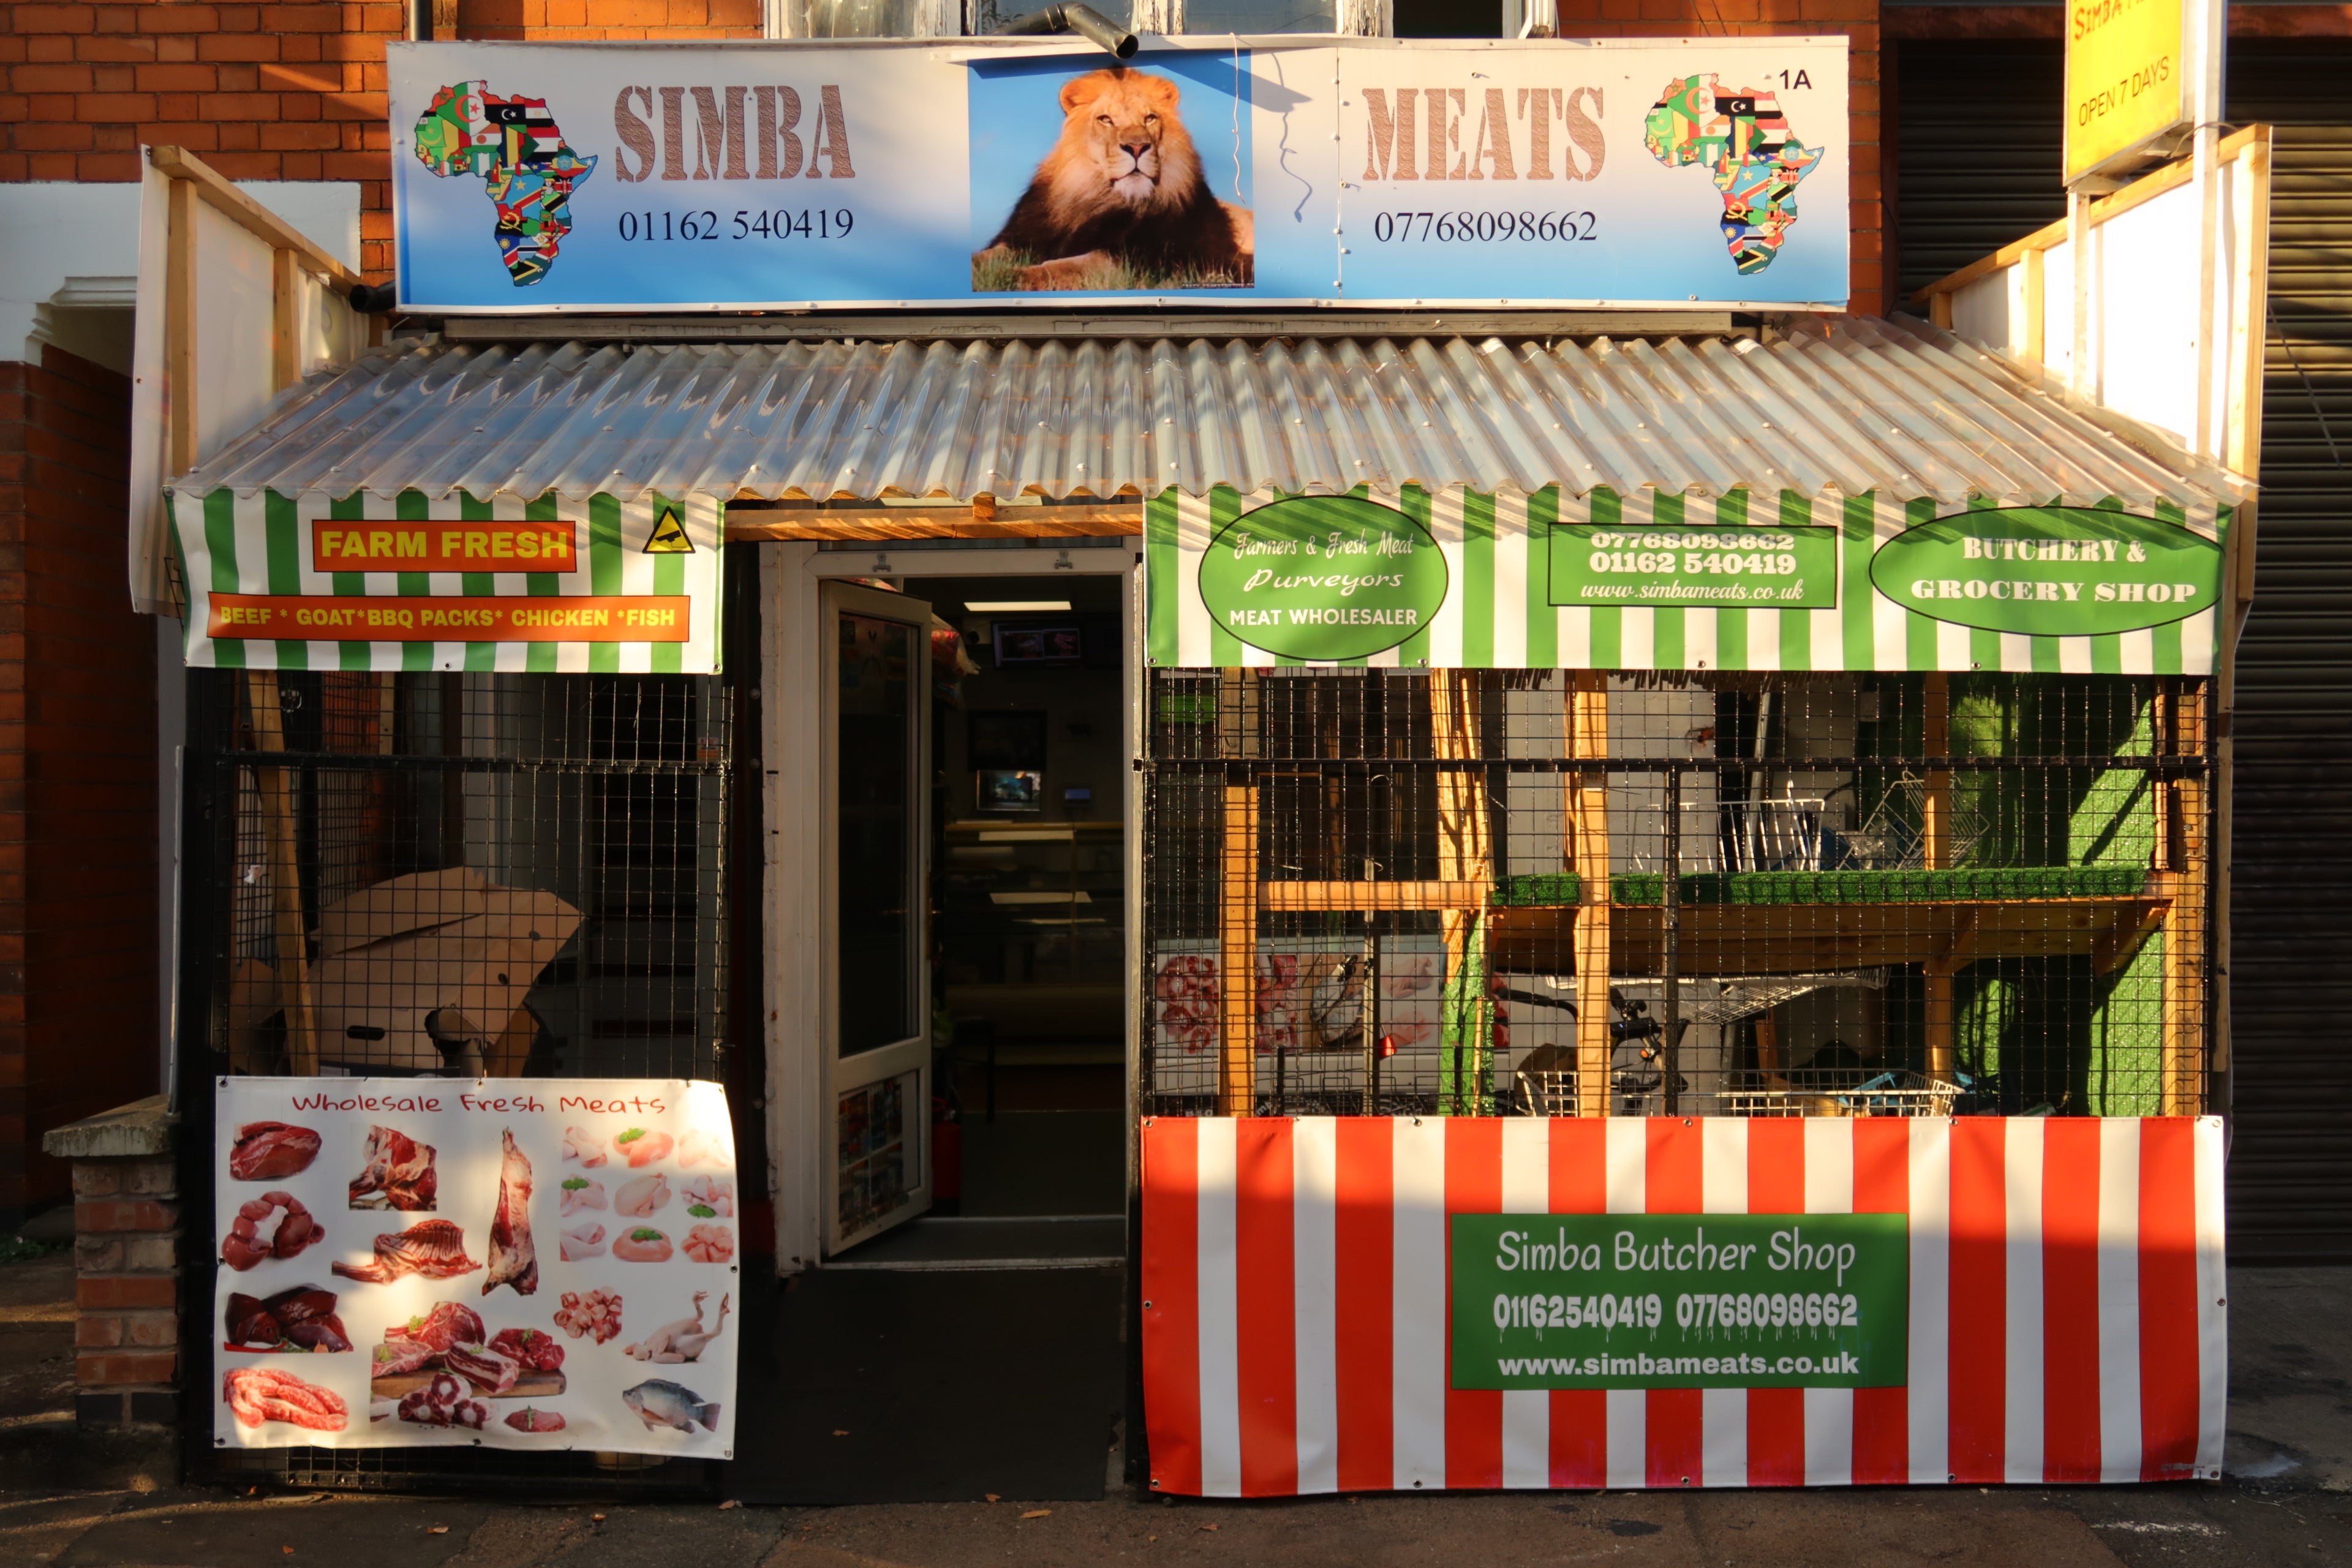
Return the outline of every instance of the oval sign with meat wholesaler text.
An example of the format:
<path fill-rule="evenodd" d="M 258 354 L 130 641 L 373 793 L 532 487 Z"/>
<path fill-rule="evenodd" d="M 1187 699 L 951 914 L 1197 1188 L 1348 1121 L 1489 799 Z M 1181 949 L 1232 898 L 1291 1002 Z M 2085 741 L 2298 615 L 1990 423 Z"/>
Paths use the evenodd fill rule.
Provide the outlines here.
<path fill-rule="evenodd" d="M 1958 513 L 1916 526 L 1891 539 L 1875 552 L 1870 571 L 1874 585 L 1885 597 L 1932 618 L 1999 632 L 2058 636 L 2115 634 L 2177 621 L 2212 605 L 2218 598 L 2222 551 L 2216 542 L 2179 524 L 2116 510 L 2072 507 L 1989 509 Z"/>
<path fill-rule="evenodd" d="M 1279 656 L 1318 662 L 1360 658 L 1397 647 L 1429 624 L 1448 592 L 1449 570 L 1432 535 L 1405 513 L 1357 496 L 1286 498 L 1244 514 L 1217 532 L 1201 561 L 1199 590 L 1216 626 L 1248 646 Z"/>

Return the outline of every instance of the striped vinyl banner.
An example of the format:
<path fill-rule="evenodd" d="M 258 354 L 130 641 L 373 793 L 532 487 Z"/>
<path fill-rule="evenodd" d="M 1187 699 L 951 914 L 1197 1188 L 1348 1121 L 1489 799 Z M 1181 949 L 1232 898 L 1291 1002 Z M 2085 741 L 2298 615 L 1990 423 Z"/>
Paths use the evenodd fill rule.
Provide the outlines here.
<path fill-rule="evenodd" d="M 2128 1482 L 2220 1476 L 2226 1384 L 2221 1131 L 2219 1119 L 1148 1119 L 1143 1124 L 1142 1339 L 1151 1487 L 1163 1492 L 1224 1497 L 1412 1489 Z M 1450 1387 L 1446 1240 L 1450 1215 L 1897 1213 L 1909 1216 L 1908 1384 L 1882 1388 L 1471 1390 Z"/>
<path fill-rule="evenodd" d="M 1594 492 L 1572 497 L 1555 486 L 1532 494 L 1408 488 L 1396 495 L 1359 492 L 1405 512 L 1428 530 L 1446 561 L 1450 590 L 1432 623 L 1397 647 L 1345 664 L 1365 667 L 1874 671 L 1938 670 L 2139 675 L 2212 673 L 2217 655 L 2217 616 L 2211 608 L 2147 629 L 2093 636 L 2038 636 L 1995 632 L 1933 619 L 1877 594 L 1869 578 L 1874 551 L 1905 530 L 1963 510 L 2077 503 L 2059 498 L 1978 499 L 1963 508 L 1932 499 L 1811 498 L 1789 490 L 1768 501 L 1739 489 L 1720 497 Z M 1549 602 L 1549 529 L 1559 524 L 1831 527 L 1839 530 L 1838 605 L 1825 609 L 1559 606 Z M 1168 668 L 1288 667 L 1303 664 L 1252 647 L 1213 622 L 1198 587 L 1201 560 L 1216 533 L 1241 514 L 1283 498 L 1270 489 L 1247 496 L 1223 486 L 1198 498 L 1171 489 L 1145 508 L 1150 662 Z M 2110 499 L 2091 504 L 2174 522 L 2223 543 L 2231 510 L 2214 506 L 2130 508 Z"/>
<path fill-rule="evenodd" d="M 166 506 L 186 588 L 186 662 L 193 667 L 296 669 L 708 674 L 720 668 L 720 505 L 705 495 L 677 498 L 690 552 L 646 552 L 659 497 L 625 502 L 611 496 L 475 499 L 463 492 L 434 500 L 414 490 L 388 498 L 363 491 L 341 499 L 321 491 L 289 498 L 269 490 L 243 495 L 222 488 L 205 494 L 166 492 Z M 372 641 L 208 637 L 214 595 L 482 599 L 682 598 L 688 602 L 687 638 L 682 641 Z M 577 569 L 566 573 L 319 571 L 312 557 L 312 524 L 326 519 L 346 523 L 571 521 L 579 558 Z"/>

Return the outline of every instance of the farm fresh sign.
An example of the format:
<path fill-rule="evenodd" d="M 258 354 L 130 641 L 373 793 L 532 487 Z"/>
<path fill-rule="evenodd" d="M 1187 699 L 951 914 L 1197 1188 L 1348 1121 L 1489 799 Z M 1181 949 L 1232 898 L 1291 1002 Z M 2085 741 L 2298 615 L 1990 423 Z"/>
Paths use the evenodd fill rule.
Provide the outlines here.
<path fill-rule="evenodd" d="M 1283 37 L 1187 48 L 1154 38 L 1129 64 L 1064 41 L 968 39 L 929 47 L 838 42 L 705 48 L 593 44 L 395 43 L 388 53 L 400 300 L 409 309 L 460 313 L 911 306 L 1066 306 L 1074 296 L 1203 306 L 1450 304 L 1843 308 L 1847 289 L 1846 42 L 1834 37 L 1513 42 L 1346 40 Z"/>

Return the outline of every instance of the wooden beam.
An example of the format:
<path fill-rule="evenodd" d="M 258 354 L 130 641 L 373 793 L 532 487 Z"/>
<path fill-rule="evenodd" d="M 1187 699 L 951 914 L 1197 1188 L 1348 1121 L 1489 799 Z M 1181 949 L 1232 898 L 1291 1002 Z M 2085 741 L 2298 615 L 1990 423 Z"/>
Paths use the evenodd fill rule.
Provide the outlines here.
<path fill-rule="evenodd" d="M 1955 983 L 1953 974 L 1929 969 L 1924 976 L 1927 1077 L 1939 1084 L 1956 1081 Z"/>
<path fill-rule="evenodd" d="M 272 251 L 272 389 L 278 392 L 299 382 L 301 376 L 301 348 L 300 334 L 302 279 L 294 252 L 281 248 Z"/>
<path fill-rule="evenodd" d="M 725 533 L 729 542 L 848 540 L 913 542 L 928 539 L 1067 538 L 1139 537 L 1143 531 L 1141 501 L 1091 506 L 1006 508 L 985 513 L 977 507 L 728 509 Z"/>
<path fill-rule="evenodd" d="M 1915 291 L 1910 300 L 1916 308 L 1929 308 L 1935 295 L 1954 293 L 1986 276 L 2020 262 L 2026 255 L 2053 248 L 2067 239 L 2068 225 L 2063 218 Z M 2193 176 L 2192 160 L 2183 157 L 2091 204 L 2089 221 L 2095 227 L 2189 182 Z M 2266 147 L 2268 127 L 2252 125 L 2221 140 L 2218 161 L 2225 163 L 2250 153 L 2260 142 Z"/>
<path fill-rule="evenodd" d="M 197 462 L 196 310 L 196 187 L 176 180 L 167 191 L 167 229 L 164 323 L 168 423 L 168 473 L 175 478 L 194 468 Z"/>
<path fill-rule="evenodd" d="M 274 248 L 293 251 L 301 268 L 348 289 L 364 280 L 294 226 L 255 200 L 190 152 L 178 146 L 157 146 L 150 149 L 150 163 L 178 184 L 186 184 L 207 204 Z"/>
<path fill-rule="evenodd" d="M 1948 869 L 1951 863 L 1951 773 L 1945 770 L 1931 770 L 1927 773 L 1922 805 L 1922 847 L 1926 869 Z M 1943 671 L 1931 671 L 1924 676 L 1922 752 L 1929 756 L 1949 755 L 1949 708 L 1948 678 Z"/>
<path fill-rule="evenodd" d="M 2160 902 L 2145 906 L 2137 918 L 2120 921 L 2112 931 L 2095 944 L 2092 955 L 2095 973 L 2103 975 L 2113 973 L 2126 966 L 2151 935 L 2164 925 L 2169 903 Z"/>
<path fill-rule="evenodd" d="M 1955 975 L 1973 961 L 1980 923 L 1979 908 L 1971 906 L 1960 909 L 1955 931 L 1940 944 L 1935 956 L 1927 961 L 1926 966 L 1930 973 Z"/>
<path fill-rule="evenodd" d="M 271 888 L 278 992 L 286 1015 L 289 1071 L 295 1076 L 316 1076 L 320 1062 L 301 892 L 290 772 L 278 766 L 256 769 Z M 285 742 L 278 677 L 274 671 L 248 671 L 245 678 L 256 751 L 283 752 Z"/>
<path fill-rule="evenodd" d="M 1775 1089 L 1784 1089 L 1789 1085 L 1783 1071 L 1783 1064 L 1774 1010 L 1769 1007 L 1755 1016 L 1754 1024 L 1759 1069 L 1764 1074 L 1769 1086 Z"/>
<path fill-rule="evenodd" d="M 1255 1114 L 1256 1023 L 1257 890 L 1261 887 L 1258 846 L 1258 791 L 1255 785 L 1228 785 L 1223 792 L 1223 850 L 1220 921 L 1220 946 L 1218 1115 L 1231 1117 Z"/>
<path fill-rule="evenodd" d="M 2033 250 L 2022 257 L 2023 331 L 2021 336 L 2027 357 L 2037 364 L 2047 363 L 2044 251 Z"/>
<path fill-rule="evenodd" d="M 1608 791 L 1608 775 L 1598 771 L 1565 774 L 1566 860 L 1581 880 L 1571 935 L 1578 1005 L 1576 1033 L 1578 1115 L 1597 1117 L 1608 1114 L 1612 1047 L 1609 986 L 1612 960 Z M 1582 669 L 1568 675 L 1567 755 L 1594 761 L 1608 754 L 1608 695 L 1605 673 Z"/>
<path fill-rule="evenodd" d="M 1492 893 L 1491 883 L 1468 880 L 1424 880 L 1417 881 L 1265 881 L 1258 889 L 1259 909 L 1285 912 L 1484 910 Z"/>
<path fill-rule="evenodd" d="M 2206 817 L 2207 784 L 2201 777 L 2183 776 L 2172 782 L 2168 826 L 2176 870 L 2158 877 L 2158 889 L 2170 895 L 2171 906 L 2166 921 L 2161 1005 L 2161 1115 L 2193 1116 L 2204 1112 L 2206 1051 L 2209 837 Z M 2172 755 L 2197 755 L 2204 752 L 2204 684 L 2183 681 L 2173 697 L 2173 733 L 2158 736 L 2161 748 Z"/>
<path fill-rule="evenodd" d="M 1441 1083 L 1451 1080 L 1450 1110 L 1455 1114 L 1484 1114 L 1490 1085 L 1489 1035 L 1485 1026 L 1492 998 L 1453 984 L 1455 978 L 1485 968 L 1486 935 L 1475 910 L 1456 907 L 1442 910 L 1440 923 L 1446 953 L 1447 988 L 1460 998 L 1460 1013 L 1441 1024 L 1441 1031 L 1453 1033 L 1452 1048 L 1441 1062 Z M 1441 772 L 1436 782 L 1437 869 L 1439 880 L 1492 883 L 1493 858 L 1486 780 L 1479 772 Z M 1486 673 L 1476 669 L 1433 670 L 1429 682 L 1434 756 L 1444 761 L 1474 761 L 1483 756 L 1483 708 Z"/>

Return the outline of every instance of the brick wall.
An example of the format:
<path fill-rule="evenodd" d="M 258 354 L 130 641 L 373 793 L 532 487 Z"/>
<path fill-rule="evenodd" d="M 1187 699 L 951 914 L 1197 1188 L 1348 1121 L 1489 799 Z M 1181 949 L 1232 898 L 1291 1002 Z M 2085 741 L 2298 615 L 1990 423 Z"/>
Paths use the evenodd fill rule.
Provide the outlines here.
<path fill-rule="evenodd" d="M 234 180 L 352 181 L 362 184 L 362 271 L 379 280 L 392 273 L 385 41 L 403 37 L 404 5 L 373 0 L 364 4 L 217 4 L 174 0 L 89 4 L 37 1 L 0 7 L 0 181 L 135 180 L 140 143 L 184 145 Z M 760 37 L 761 0 L 459 0 L 459 36 L 489 39 L 715 38 Z"/>
<path fill-rule="evenodd" d="M 76 1160 L 71 1170 L 76 1212 L 78 1418 L 86 1423 L 169 1422 L 174 1414 L 179 1352 L 177 1197 L 174 1161 L 166 1154 L 149 1158 Z"/>
<path fill-rule="evenodd" d="M 38 1152 L 39 1134 L 156 1089 L 155 645 L 153 624 L 130 611 L 121 542 L 129 457 L 128 379 L 50 346 L 39 365 L 0 362 L 0 1217 L 63 1199 L 68 1187 L 65 1165 Z"/>
<path fill-rule="evenodd" d="M 146 0 L 139 4 L 41 3 L 0 4 L 0 180 L 135 179 L 139 142 L 185 145 L 234 179 L 357 181 L 362 185 L 362 271 L 379 280 L 392 272 L 384 41 L 402 37 L 404 5 L 398 3 L 244 5 Z M 1574 37 L 1842 34 L 1852 39 L 1853 309 L 1874 315 L 1887 309 L 1880 187 L 1878 0 L 1562 0 L 1561 30 Z M 485 39 L 751 38 L 761 36 L 760 0 L 459 0 L 459 36 Z"/>

